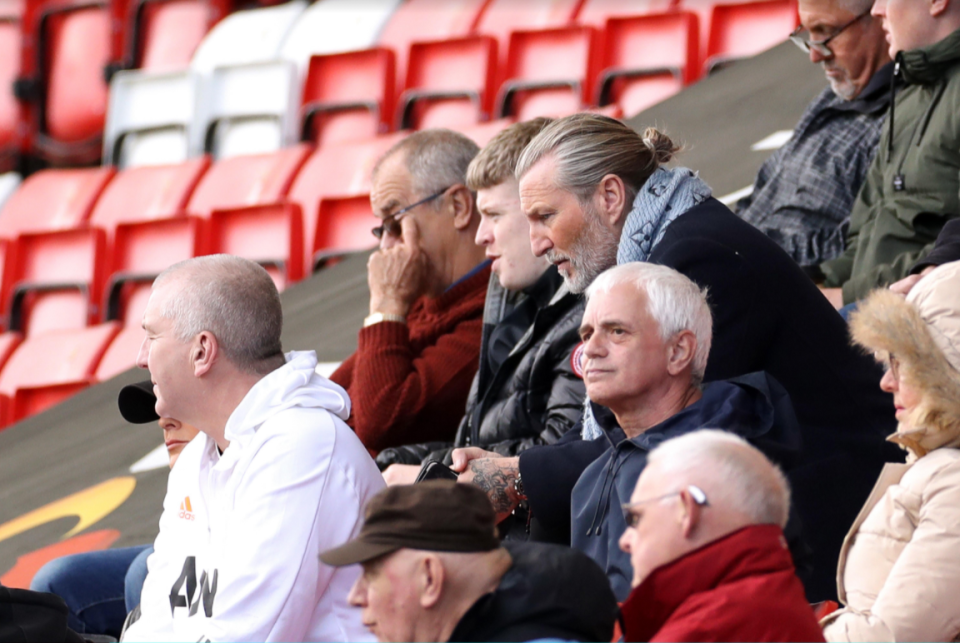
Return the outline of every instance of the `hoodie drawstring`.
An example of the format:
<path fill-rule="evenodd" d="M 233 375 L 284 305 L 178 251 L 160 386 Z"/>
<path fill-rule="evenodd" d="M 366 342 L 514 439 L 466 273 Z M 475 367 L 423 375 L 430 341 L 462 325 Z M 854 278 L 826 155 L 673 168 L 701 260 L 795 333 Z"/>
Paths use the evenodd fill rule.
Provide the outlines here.
<path fill-rule="evenodd" d="M 900 75 L 902 60 L 902 52 L 898 52 L 895 57 L 894 68 L 891 78 L 890 83 L 889 115 L 888 120 L 889 122 L 887 144 L 888 154 L 888 162 L 892 162 L 895 118 L 895 109 L 896 89 L 897 81 Z"/>

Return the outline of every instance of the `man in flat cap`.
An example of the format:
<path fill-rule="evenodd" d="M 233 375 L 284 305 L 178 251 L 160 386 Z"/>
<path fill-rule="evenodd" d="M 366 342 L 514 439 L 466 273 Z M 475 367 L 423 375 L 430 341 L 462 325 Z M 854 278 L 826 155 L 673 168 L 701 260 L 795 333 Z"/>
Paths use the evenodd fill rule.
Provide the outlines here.
<path fill-rule="evenodd" d="M 363 609 L 363 622 L 380 641 L 525 641 L 547 638 L 582 641 L 610 640 L 617 611 L 616 602 L 603 571 L 585 555 L 565 547 L 536 543 L 500 543 L 496 535 L 495 514 L 486 494 L 473 486 L 438 480 L 386 488 L 371 499 L 360 536 L 344 545 L 320 554 L 322 562 L 336 567 L 360 563 L 364 570 L 349 593 L 349 603 Z"/>

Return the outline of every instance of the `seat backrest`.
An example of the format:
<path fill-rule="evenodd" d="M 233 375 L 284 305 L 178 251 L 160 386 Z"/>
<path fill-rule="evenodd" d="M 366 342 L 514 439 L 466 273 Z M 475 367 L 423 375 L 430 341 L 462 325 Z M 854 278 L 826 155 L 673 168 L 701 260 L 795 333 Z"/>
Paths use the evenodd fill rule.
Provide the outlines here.
<path fill-rule="evenodd" d="M 366 49 L 374 46 L 388 20 L 400 4 L 401 0 L 322 0 L 311 5 L 298 18 L 283 42 L 280 53 L 281 58 L 295 63 L 302 78 L 311 55 L 336 53 Z"/>
<path fill-rule="evenodd" d="M 8 200 L 0 212 L 0 237 L 11 238 L 23 232 L 58 230 L 76 228 L 87 220 L 104 188 L 116 172 L 112 167 L 64 170 L 42 170 L 28 177 Z"/>
<path fill-rule="evenodd" d="M 81 142 L 99 136 L 103 130 L 107 103 L 107 88 L 103 76 L 103 68 L 109 59 L 110 44 L 109 12 L 105 6 L 88 5 L 51 12 L 43 23 L 45 27 L 41 36 L 45 46 L 45 82 L 46 86 L 45 129 L 56 140 L 71 143 Z"/>
<path fill-rule="evenodd" d="M 204 175 L 194 191 L 187 206 L 188 214 L 208 217 L 212 210 L 275 203 L 285 198 L 298 172 L 311 150 L 310 146 L 302 144 L 270 154 L 239 156 L 215 162 Z"/>
<path fill-rule="evenodd" d="M 681 79 L 687 83 L 693 82 L 699 75 L 699 22 L 696 14 L 684 11 L 678 11 L 670 13 L 618 18 L 611 18 L 607 23 L 599 64 L 601 70 L 618 70 L 617 74 L 649 70 L 675 70 L 681 74 Z"/>
<path fill-rule="evenodd" d="M 96 381 L 105 381 L 135 366 L 139 350 L 144 338 L 144 331 L 139 326 L 139 319 L 136 326 L 126 326 L 114 337 L 101 358 L 94 375 Z"/>
<path fill-rule="evenodd" d="M 395 56 L 391 50 L 380 47 L 344 53 L 311 56 L 301 96 L 300 126 L 302 139 L 325 144 L 332 141 L 368 138 L 387 131 L 392 123 L 395 80 Z"/>
<path fill-rule="evenodd" d="M 718 4 L 713 7 L 705 56 L 705 71 L 709 72 L 716 64 L 735 59 L 749 57 L 783 42 L 799 22 L 797 4 L 797 0 L 767 0 L 740 4 Z"/>
<path fill-rule="evenodd" d="M 204 137 L 203 150 L 218 159 L 241 155 L 272 152 L 297 141 L 297 99 L 299 92 L 296 69 L 290 61 L 276 61 L 218 67 L 204 84 L 201 113 L 198 118 Z"/>
<path fill-rule="evenodd" d="M 214 253 L 225 253 L 243 257 L 260 263 L 269 270 L 279 290 L 303 278 L 304 241 L 302 233 L 303 219 L 300 207 L 293 203 L 283 203 L 245 208 L 215 211 L 211 214 L 209 229 L 209 252 Z"/>
<path fill-rule="evenodd" d="M 585 0 L 576 16 L 576 23 L 602 28 L 610 17 L 626 17 L 662 13 L 675 9 L 679 0 Z"/>
<path fill-rule="evenodd" d="M 501 60 L 505 60 L 505 53 L 508 45 L 509 35 L 512 31 L 527 31 L 563 27 L 571 24 L 584 0 L 490 0 L 479 19 L 475 31 L 475 33 L 492 36 L 499 41 L 502 53 Z"/>
<path fill-rule="evenodd" d="M 238 11 L 224 18 L 207 34 L 196 51 L 190 64 L 191 69 L 203 75 L 210 74 L 215 67 L 269 61 L 278 58 L 284 40 L 297 19 L 308 5 L 302 0 L 294 0 L 277 6 Z"/>
<path fill-rule="evenodd" d="M 89 220 L 89 224 L 105 229 L 110 236 L 117 223 L 141 221 L 170 217 L 182 214 L 193 191 L 210 164 L 209 157 L 202 157 L 181 164 L 132 168 L 118 172 L 99 198 Z"/>
<path fill-rule="evenodd" d="M 396 79 L 406 79 L 406 69 L 409 46 L 413 42 L 437 40 L 466 36 L 472 31 L 481 12 L 488 0 L 406 0 L 394 12 L 381 33 L 378 41 L 379 45 L 393 48 L 397 62 Z"/>
<path fill-rule="evenodd" d="M 365 141 L 335 143 L 321 147 L 314 151 L 300 170 L 287 196 L 288 200 L 300 206 L 304 216 L 303 236 L 306 248 L 310 249 L 315 236 L 319 203 L 322 198 L 334 196 L 355 196 L 370 193 L 371 173 L 376 162 L 390 147 L 403 138 L 404 134 L 392 134 Z M 309 270 L 309 257 L 306 264 Z"/>
<path fill-rule="evenodd" d="M 111 82 L 110 104 L 104 137 L 103 162 L 123 168 L 144 165 L 169 164 L 185 161 L 195 150 L 197 138 L 192 129 L 196 114 L 197 95 L 200 87 L 198 74 L 188 71 L 155 74 L 136 71 L 123 71 L 115 74 Z"/>
<path fill-rule="evenodd" d="M 141 41 L 135 44 L 138 50 L 133 64 L 140 69 L 153 72 L 182 71 L 188 67 L 191 59 L 202 40 L 219 16 L 220 11 L 216 4 L 201 0 L 165 0 L 161 2 L 140 0 L 139 4 L 138 29 Z"/>
<path fill-rule="evenodd" d="M 314 253 L 340 253 L 371 249 L 377 245 L 376 239 L 371 234 L 371 229 L 380 224 L 380 220 L 373 215 L 368 194 L 350 197 L 329 197 L 321 200 L 318 211 L 317 225 L 313 245 Z"/>
<path fill-rule="evenodd" d="M 120 330 L 119 323 L 111 322 L 88 328 L 52 331 L 23 342 L 13 353 L 0 373 L 0 393 L 10 395 L 18 388 L 74 382 L 91 378 L 106 348 Z"/>

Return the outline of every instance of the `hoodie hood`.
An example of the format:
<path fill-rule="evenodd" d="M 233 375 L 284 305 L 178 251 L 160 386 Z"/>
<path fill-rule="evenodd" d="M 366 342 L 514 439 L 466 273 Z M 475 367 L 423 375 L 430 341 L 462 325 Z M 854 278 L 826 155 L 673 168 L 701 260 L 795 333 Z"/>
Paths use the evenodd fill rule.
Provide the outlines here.
<path fill-rule="evenodd" d="M 451 636 L 449 641 L 526 641 L 540 639 L 587 641 L 610 641 L 618 611 L 617 604 L 603 571 L 591 560 L 581 553 L 563 546 L 541 543 L 524 543 L 507 541 L 503 543 L 510 553 L 513 563 L 494 592 L 482 596 L 461 619 Z"/>
<path fill-rule="evenodd" d="M 346 421 L 350 414 L 351 408 L 350 399 L 345 389 L 316 373 L 317 359 L 315 351 L 291 351 L 285 355 L 286 364 L 265 376 L 251 389 L 231 415 L 225 427 L 225 438 L 231 443 L 245 444 L 252 439 L 260 425 L 278 412 L 291 408 L 316 408 L 323 409 Z"/>
<path fill-rule="evenodd" d="M 921 392 L 921 402 L 900 422 L 896 433 L 888 438 L 918 457 L 943 446 L 960 446 L 960 262 L 953 262 L 939 267 L 921 280 L 906 299 L 885 289 L 874 291 L 851 317 L 850 327 L 853 340 L 885 362 L 893 354 L 900 364 L 901 376 Z"/>

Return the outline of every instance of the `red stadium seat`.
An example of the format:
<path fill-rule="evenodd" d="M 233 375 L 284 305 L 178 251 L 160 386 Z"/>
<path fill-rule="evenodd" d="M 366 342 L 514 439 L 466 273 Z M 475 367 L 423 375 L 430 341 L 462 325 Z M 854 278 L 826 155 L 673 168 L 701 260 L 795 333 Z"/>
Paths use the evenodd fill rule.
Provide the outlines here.
<path fill-rule="evenodd" d="M 459 39 L 411 44 L 409 63 L 405 89 L 399 100 L 398 129 L 421 129 L 435 127 L 447 127 L 455 129 L 488 119 L 493 106 L 497 67 L 497 41 L 489 36 L 475 36 Z"/>
<path fill-rule="evenodd" d="M 114 69 L 141 69 L 158 72 L 186 69 L 194 52 L 202 39 L 213 25 L 229 12 L 232 4 L 230 0 L 111 0 L 112 26 L 112 54 Z"/>
<path fill-rule="evenodd" d="M 314 243 L 314 268 L 321 268 L 330 260 L 351 252 L 371 249 L 377 245 L 376 239 L 371 235 L 371 229 L 380 224 L 380 220 L 372 214 L 369 194 L 350 197 L 333 197 L 322 199 L 319 206 Z"/>
<path fill-rule="evenodd" d="M 26 112 L 28 126 L 32 133 L 32 149 L 34 153 L 55 164 L 90 163 L 99 159 L 107 101 L 107 88 L 102 71 L 109 58 L 110 42 L 110 13 L 104 4 L 88 3 L 83 0 L 26 0 L 21 29 L 23 39 L 20 74 L 17 84 L 18 97 L 28 105 Z"/>
<path fill-rule="evenodd" d="M 491 0 L 484 9 L 477 23 L 475 33 L 492 36 L 498 40 L 501 48 L 501 64 L 505 63 L 510 34 L 514 31 L 532 31 L 570 26 L 584 0 Z"/>
<path fill-rule="evenodd" d="M 557 116 L 579 111 L 587 100 L 594 67 L 596 31 L 593 27 L 571 27 L 538 31 L 518 31 L 511 34 L 505 80 L 500 89 L 498 100 L 498 112 L 500 116 L 512 115 L 521 121 L 537 116 Z"/>
<path fill-rule="evenodd" d="M 580 24 L 603 28 L 609 18 L 618 18 L 663 13 L 670 11 L 676 8 L 679 0 L 585 0 L 576 17 L 576 22 Z"/>
<path fill-rule="evenodd" d="M 5 423 L 9 424 L 46 409 L 94 382 L 95 370 L 107 347 L 121 328 L 116 322 L 82 329 L 54 331 L 35 337 L 25 339 L 14 351 L 0 372 L 0 392 L 13 400 Z"/>
<path fill-rule="evenodd" d="M 309 63 L 301 101 L 302 140 L 325 144 L 339 141 L 365 139 L 390 130 L 393 112 L 395 57 L 391 50 L 384 47 L 345 53 L 312 56 Z"/>
<path fill-rule="evenodd" d="M 34 232 L 77 228 L 86 222 L 103 190 L 116 172 L 112 167 L 68 170 L 45 170 L 37 172 L 25 180 L 14 194 L 8 199 L 0 213 L 0 237 L 10 239 L 23 232 Z"/>
<path fill-rule="evenodd" d="M 140 325 L 139 317 L 136 326 L 125 326 L 113 339 L 100 361 L 94 376 L 95 380 L 99 382 L 105 381 L 135 366 L 138 353 L 144 338 L 144 332 Z"/>
<path fill-rule="evenodd" d="M 360 142 L 333 144 L 319 148 L 310 156 L 299 172 L 287 196 L 287 200 L 299 205 L 303 213 L 303 239 L 312 241 L 305 243 L 308 256 L 305 257 L 305 266 L 312 265 L 312 248 L 310 244 L 315 238 L 319 204 L 321 199 L 334 196 L 355 196 L 369 193 L 371 173 L 374 165 L 381 155 L 406 134 L 396 133 Z"/>
<path fill-rule="evenodd" d="M 697 16 L 689 12 L 676 12 L 667 14 L 640 16 L 629 18 L 611 18 L 608 22 L 600 56 L 600 70 L 596 85 L 596 105 L 617 103 L 629 114 L 635 114 L 677 92 L 685 85 L 694 81 L 699 71 L 699 33 Z"/>
<path fill-rule="evenodd" d="M 14 96 L 13 87 L 20 65 L 21 36 L 20 31 L 20 19 L 21 7 L 19 2 L 8 0 L 0 4 L 0 173 L 11 170 L 16 164 L 20 143 L 17 127 L 20 120 L 20 108 Z"/>
<path fill-rule="evenodd" d="M 469 35 L 474 28 L 481 11 L 489 0 L 406 0 L 394 13 L 380 35 L 378 45 L 392 49 L 396 55 L 396 79 L 406 79 L 407 53 L 412 42 L 441 40 Z"/>
<path fill-rule="evenodd" d="M 738 3 L 717 1 L 706 3 L 696 0 L 683 0 L 681 7 L 697 12 L 701 18 L 701 39 L 704 44 L 704 73 L 709 73 L 729 62 L 754 55 L 786 40 L 787 36 L 799 23 L 796 0 L 764 0 L 757 2 Z"/>
<path fill-rule="evenodd" d="M 311 146 L 303 144 L 272 153 L 232 157 L 213 164 L 200 181 L 187 204 L 187 214 L 208 217 L 213 210 L 274 203 L 281 201 L 287 194 L 299 170 L 311 152 Z"/>
<path fill-rule="evenodd" d="M 304 242 L 303 237 L 303 216 L 300 206 L 290 203 L 214 211 L 211 215 L 209 229 L 209 252 L 232 254 L 258 262 L 268 270 L 280 290 L 303 277 Z"/>

